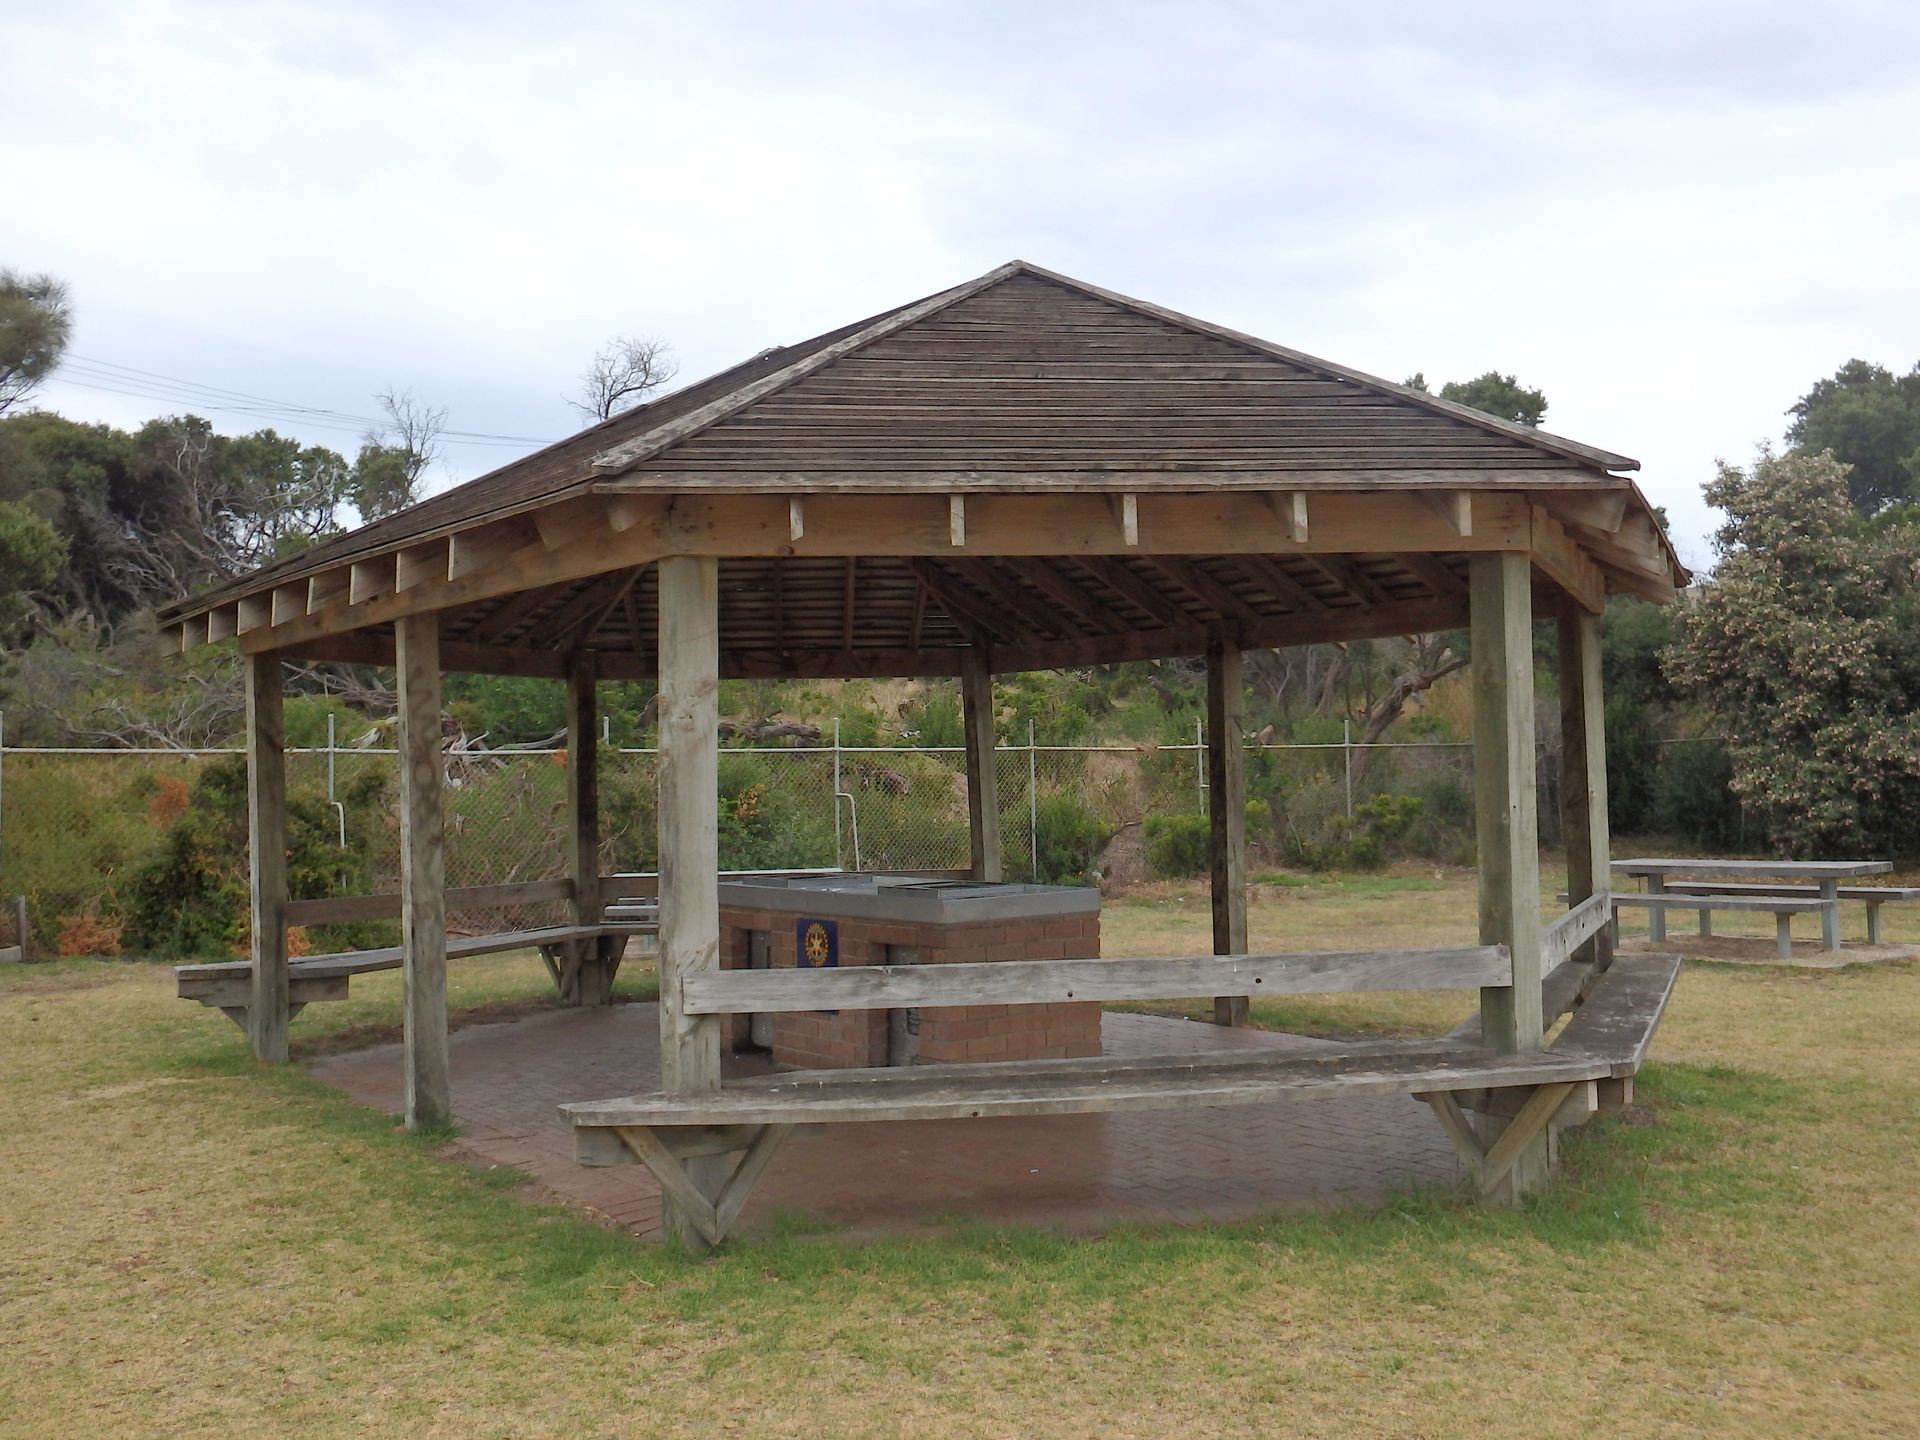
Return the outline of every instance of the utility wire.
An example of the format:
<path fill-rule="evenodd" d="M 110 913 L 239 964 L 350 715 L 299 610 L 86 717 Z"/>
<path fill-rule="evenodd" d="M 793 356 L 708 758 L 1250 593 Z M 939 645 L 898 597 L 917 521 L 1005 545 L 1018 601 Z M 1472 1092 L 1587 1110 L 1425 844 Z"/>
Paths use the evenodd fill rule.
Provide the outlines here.
<path fill-rule="evenodd" d="M 174 377 L 92 357 L 70 355 L 53 378 L 81 388 L 269 420 L 275 419 L 339 433 L 361 434 L 385 428 L 386 422 L 364 415 L 289 402 Z M 548 439 L 483 432 L 444 430 L 438 437 L 456 444 L 493 448 L 543 446 L 554 442 Z"/>

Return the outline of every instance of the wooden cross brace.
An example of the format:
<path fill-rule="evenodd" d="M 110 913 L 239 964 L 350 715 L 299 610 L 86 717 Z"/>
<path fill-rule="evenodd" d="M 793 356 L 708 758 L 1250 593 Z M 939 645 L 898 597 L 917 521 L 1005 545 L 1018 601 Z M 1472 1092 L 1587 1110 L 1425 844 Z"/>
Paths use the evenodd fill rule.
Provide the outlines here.
<path fill-rule="evenodd" d="M 1415 1097 L 1426 1102 L 1432 1109 L 1466 1167 L 1479 1195 L 1491 1196 L 1528 1146 L 1544 1129 L 1574 1090 L 1575 1082 L 1558 1082 L 1537 1086 L 1490 1145 L 1483 1145 L 1453 1093 L 1445 1091 L 1423 1093 Z"/>
<path fill-rule="evenodd" d="M 679 1139 L 672 1128 L 661 1131 L 649 1126 L 616 1126 L 619 1139 L 654 1176 L 669 1202 L 709 1246 L 718 1245 L 732 1228 L 752 1190 L 780 1145 L 796 1127 L 791 1124 L 727 1127 L 723 1134 L 703 1141 L 697 1135 Z M 740 1158 L 713 1198 L 707 1196 L 689 1173 L 683 1161 L 695 1155 L 742 1151 Z"/>
<path fill-rule="evenodd" d="M 563 1004 L 578 1006 L 604 1006 L 612 1003 L 612 986 L 630 937 L 621 933 L 540 946 L 539 953 L 555 985 Z"/>

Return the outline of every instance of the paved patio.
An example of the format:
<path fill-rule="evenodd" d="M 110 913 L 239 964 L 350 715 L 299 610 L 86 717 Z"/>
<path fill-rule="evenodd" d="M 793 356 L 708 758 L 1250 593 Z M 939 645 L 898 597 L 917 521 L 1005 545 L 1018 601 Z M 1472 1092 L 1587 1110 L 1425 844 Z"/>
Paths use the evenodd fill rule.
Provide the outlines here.
<path fill-rule="evenodd" d="M 1460 1180 L 1459 1161 L 1426 1107 L 1405 1096 L 1214 1109 L 947 1122 L 874 1123 L 804 1128 L 781 1150 L 747 1208 L 741 1229 L 752 1234 L 785 1213 L 850 1237 L 931 1233 L 961 1220 L 1093 1231 L 1112 1224 L 1225 1220 L 1349 1201 L 1372 1201 L 1399 1185 Z M 660 1191 L 641 1166 L 589 1169 L 573 1163 L 571 1130 L 557 1116 L 558 1103 L 650 1090 L 658 1083 L 658 1024 L 653 1004 L 556 1011 L 515 1022 L 462 1029 L 450 1038 L 452 1098 L 464 1148 L 475 1161 L 517 1167 L 546 1189 L 648 1239 L 660 1235 Z M 1107 1014 L 1102 1029 L 1107 1054 L 1148 1054 L 1271 1047 L 1310 1051 L 1328 1042 L 1153 1016 Z M 390 1045 L 326 1059 L 315 1067 L 316 1077 L 368 1105 L 401 1110 L 400 1047 Z M 765 1064 L 747 1059 L 730 1062 L 729 1073 L 746 1073 Z"/>

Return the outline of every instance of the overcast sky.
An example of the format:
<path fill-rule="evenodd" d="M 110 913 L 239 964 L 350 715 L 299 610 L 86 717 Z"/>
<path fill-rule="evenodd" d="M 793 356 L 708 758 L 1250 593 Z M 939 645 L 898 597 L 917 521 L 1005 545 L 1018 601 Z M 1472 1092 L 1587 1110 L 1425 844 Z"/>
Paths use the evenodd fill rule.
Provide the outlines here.
<path fill-rule="evenodd" d="M 278 400 L 366 415 L 389 383 L 446 406 L 459 431 L 554 439 L 578 427 L 564 399 L 604 340 L 623 331 L 669 340 L 687 379 L 948 285 L 1018 257 L 1398 380 L 1511 371 L 1549 395 L 1548 429 L 1639 458 L 1654 502 L 1668 506 L 1684 559 L 1704 562 L 1712 522 L 1698 491 L 1717 457 L 1740 461 L 1783 428 L 1782 412 L 1819 377 L 1856 354 L 1905 369 L 1920 358 L 1920 4 L 92 4 L 10 5 L 0 20 L 0 94 L 6 95 L 0 262 L 66 279 L 78 311 L 73 349 L 95 388 L 112 365 Z M 134 423 L 189 406 L 54 382 L 41 403 L 80 418 Z M 436 489 L 513 458 L 515 448 L 469 443 L 450 449 Z M 351 449 L 352 429 L 274 422 L 282 430 Z M 207 412 L 229 430 L 260 419 Z"/>

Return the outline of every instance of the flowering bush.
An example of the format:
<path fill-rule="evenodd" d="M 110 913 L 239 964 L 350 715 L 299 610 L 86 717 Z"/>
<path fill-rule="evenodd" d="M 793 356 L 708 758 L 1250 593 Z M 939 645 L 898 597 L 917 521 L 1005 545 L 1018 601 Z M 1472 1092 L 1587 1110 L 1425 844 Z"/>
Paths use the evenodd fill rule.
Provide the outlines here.
<path fill-rule="evenodd" d="M 1714 539 L 1719 558 L 1712 580 L 1683 606 L 1666 664 L 1670 677 L 1709 712 L 1727 736 L 1733 787 L 1776 849 L 1799 857 L 1852 856 L 1914 845 L 1920 838 L 1920 658 L 1920 525 L 1863 521 L 1848 501 L 1847 468 L 1827 454 L 1775 456 L 1764 451 L 1750 471 L 1724 466 L 1705 494 L 1728 518 Z"/>

